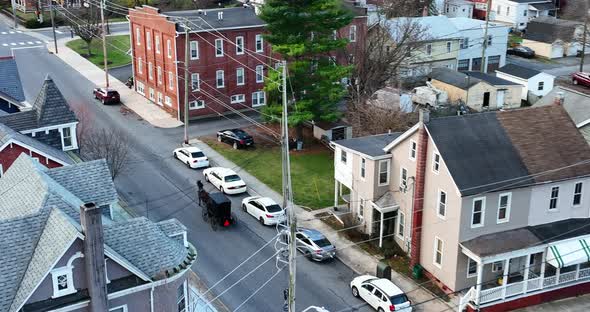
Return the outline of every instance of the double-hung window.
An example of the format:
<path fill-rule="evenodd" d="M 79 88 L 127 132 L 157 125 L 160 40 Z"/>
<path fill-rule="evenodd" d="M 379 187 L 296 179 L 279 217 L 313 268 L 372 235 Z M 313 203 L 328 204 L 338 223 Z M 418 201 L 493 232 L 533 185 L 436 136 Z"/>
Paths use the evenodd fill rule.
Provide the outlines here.
<path fill-rule="evenodd" d="M 199 54 L 198 43 L 197 41 L 190 41 L 190 58 L 191 60 L 195 60 L 199 58 Z"/>
<path fill-rule="evenodd" d="M 447 53 L 451 53 L 452 49 L 452 43 L 453 42 L 450 41 L 446 42 L 446 47 Z"/>
<path fill-rule="evenodd" d="M 444 190 L 439 190 L 438 193 L 437 210 L 437 214 L 439 217 L 444 219 L 446 215 L 447 199 L 447 194 Z"/>
<path fill-rule="evenodd" d="M 426 53 L 429 57 L 432 53 L 432 44 L 427 44 L 426 47 Z"/>
<path fill-rule="evenodd" d="M 574 186 L 573 205 L 576 206 L 580 205 L 582 200 L 582 193 L 583 183 L 581 182 L 579 182 L 574 185 Z"/>
<path fill-rule="evenodd" d="M 73 147 L 73 143 L 72 136 L 71 128 L 63 128 L 62 131 L 63 149 L 65 150 L 70 148 Z"/>
<path fill-rule="evenodd" d="M 173 72 L 170 71 L 168 77 L 168 81 L 169 89 L 172 90 L 174 89 L 174 77 Z"/>
<path fill-rule="evenodd" d="M 192 90 L 195 91 L 199 91 L 200 89 L 200 77 L 199 73 L 192 73 L 191 76 L 191 82 Z"/>
<path fill-rule="evenodd" d="M 141 31 L 139 27 L 136 27 L 136 43 L 139 47 L 141 44 Z"/>
<path fill-rule="evenodd" d="M 185 280 L 177 289 L 177 311 L 180 312 L 187 312 L 186 305 L 187 287 L 187 283 Z"/>
<path fill-rule="evenodd" d="M 160 66 L 157 66 L 157 82 L 158 84 L 162 84 L 162 70 Z"/>
<path fill-rule="evenodd" d="M 343 150 L 341 150 L 340 155 L 341 162 L 345 164 L 347 163 L 347 152 Z"/>
<path fill-rule="evenodd" d="M 235 41 L 236 45 L 236 55 L 240 55 L 244 54 L 244 37 L 240 36 L 238 36 Z"/>
<path fill-rule="evenodd" d="M 190 110 L 201 109 L 205 107 L 205 102 L 202 100 L 197 100 L 189 102 L 189 108 Z"/>
<path fill-rule="evenodd" d="M 255 37 L 255 46 L 256 52 L 264 52 L 263 43 L 263 39 L 262 34 L 257 34 Z"/>
<path fill-rule="evenodd" d="M 405 216 L 403 212 L 401 211 L 399 211 L 398 216 L 398 223 L 397 234 L 400 239 L 402 239 L 404 238 L 405 228 Z"/>
<path fill-rule="evenodd" d="M 461 41 L 460 45 L 460 49 L 467 49 L 469 46 L 469 37 L 464 37 Z"/>
<path fill-rule="evenodd" d="M 542 81 L 538 83 L 538 91 L 540 91 L 544 90 L 544 82 Z"/>
<path fill-rule="evenodd" d="M 223 43 L 223 39 L 215 39 L 215 53 L 216 57 L 222 57 L 224 54 Z"/>
<path fill-rule="evenodd" d="M 232 95 L 230 101 L 231 99 L 231 104 L 240 103 L 241 103 L 245 102 L 245 95 L 243 94 L 239 94 L 235 95 Z"/>
<path fill-rule="evenodd" d="M 499 195 L 498 206 L 497 223 L 502 223 L 507 222 L 509 221 L 511 202 L 511 193 L 504 193 Z"/>
<path fill-rule="evenodd" d="M 365 178 L 366 174 L 366 160 L 365 158 L 361 158 L 360 171 L 360 176 L 363 180 Z"/>
<path fill-rule="evenodd" d="M 484 226 L 485 212 L 485 197 L 478 197 L 480 198 L 475 198 L 473 201 L 472 210 L 471 227 L 474 228 Z"/>
<path fill-rule="evenodd" d="M 160 39 L 159 35 L 156 34 L 155 37 L 155 49 L 157 54 L 160 54 Z"/>
<path fill-rule="evenodd" d="M 434 153 L 433 158 L 432 171 L 436 173 L 439 173 L 440 167 L 440 155 L 438 153 Z"/>
<path fill-rule="evenodd" d="M 559 186 L 555 186 L 551 188 L 551 191 L 549 205 L 549 209 L 552 210 L 557 209 L 558 198 L 559 196 Z"/>
<path fill-rule="evenodd" d="M 143 73 L 143 65 L 142 58 L 138 57 L 137 59 L 137 63 L 138 73 L 141 74 Z"/>
<path fill-rule="evenodd" d="M 152 62 L 148 62 L 148 74 L 149 80 L 153 80 L 153 66 Z"/>
<path fill-rule="evenodd" d="M 255 107 L 265 105 L 265 92 L 263 91 L 257 91 L 253 93 L 252 94 L 252 106 Z"/>
<path fill-rule="evenodd" d="M 167 42 L 167 56 L 170 60 L 172 57 L 172 44 L 170 39 L 168 39 Z"/>
<path fill-rule="evenodd" d="M 240 68 L 242 67 L 236 69 L 236 82 L 238 86 L 244 85 L 245 83 L 245 81 L 244 68 Z"/>
<path fill-rule="evenodd" d="M 151 50 L 151 32 L 147 31 L 146 34 L 146 44 L 147 50 Z"/>
<path fill-rule="evenodd" d="M 442 266 L 443 258 L 444 246 L 444 242 L 439 237 L 435 237 L 434 244 L 434 257 L 433 261 L 436 266 L 440 268 Z"/>
<path fill-rule="evenodd" d="M 475 277 L 477 274 L 477 262 L 468 257 L 467 270 L 467 278 Z"/>
<path fill-rule="evenodd" d="M 410 142 L 409 159 L 412 160 L 416 160 L 417 150 L 417 144 L 416 142 L 411 140 Z"/>
<path fill-rule="evenodd" d="M 257 65 L 255 70 L 256 74 L 256 81 L 257 83 L 261 83 L 264 82 L 264 74 L 263 65 Z"/>
<path fill-rule="evenodd" d="M 223 88 L 224 86 L 224 71 L 222 70 L 217 70 L 216 73 L 216 87 L 219 88 Z"/>
<path fill-rule="evenodd" d="M 349 29 L 349 41 L 352 42 L 356 42 L 357 36 L 357 30 L 356 25 L 351 25 Z"/>
<path fill-rule="evenodd" d="M 407 186 L 408 173 L 406 168 L 401 168 L 400 173 L 400 187 L 404 189 L 408 187 Z"/>
<path fill-rule="evenodd" d="M 389 183 L 389 179 L 390 161 L 388 160 L 380 160 L 379 162 L 379 166 L 378 185 L 381 186 L 388 185 Z"/>

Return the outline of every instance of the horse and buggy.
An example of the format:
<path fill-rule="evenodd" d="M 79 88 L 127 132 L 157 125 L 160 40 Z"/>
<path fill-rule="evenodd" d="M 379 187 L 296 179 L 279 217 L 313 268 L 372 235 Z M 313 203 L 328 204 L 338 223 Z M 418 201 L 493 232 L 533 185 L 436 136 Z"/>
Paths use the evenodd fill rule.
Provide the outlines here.
<path fill-rule="evenodd" d="M 202 209 L 202 217 L 204 221 L 210 223 L 212 230 L 216 231 L 219 226 L 224 227 L 228 227 L 237 224 L 237 217 L 231 210 L 231 202 L 227 196 L 220 192 L 208 192 L 203 188 L 203 184 L 199 181 L 197 182 L 198 188 L 198 194 L 199 204 Z"/>

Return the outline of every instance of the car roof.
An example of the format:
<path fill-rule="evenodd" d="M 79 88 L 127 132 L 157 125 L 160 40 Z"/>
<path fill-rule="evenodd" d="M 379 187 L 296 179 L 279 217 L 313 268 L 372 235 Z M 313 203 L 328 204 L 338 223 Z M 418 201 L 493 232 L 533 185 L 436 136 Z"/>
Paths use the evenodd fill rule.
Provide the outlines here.
<path fill-rule="evenodd" d="M 379 279 L 371 280 L 370 283 L 374 285 L 385 293 L 388 297 L 399 295 L 404 293 L 401 289 L 388 279 L 381 278 Z"/>
<path fill-rule="evenodd" d="M 224 176 L 236 174 L 236 172 L 231 169 L 222 167 L 216 167 L 215 170 L 216 171 L 220 174 L 224 175 Z"/>
<path fill-rule="evenodd" d="M 268 197 L 260 197 L 256 199 L 254 199 L 263 205 L 266 206 L 268 206 L 278 204 L 275 201 Z"/>
<path fill-rule="evenodd" d="M 199 147 L 190 146 L 188 147 L 183 148 L 189 152 L 201 152 L 201 149 L 197 148 Z"/>
<path fill-rule="evenodd" d="M 307 236 L 311 239 L 314 240 L 326 238 L 320 231 L 314 229 L 304 228 L 299 228 L 298 231 L 301 232 Z"/>

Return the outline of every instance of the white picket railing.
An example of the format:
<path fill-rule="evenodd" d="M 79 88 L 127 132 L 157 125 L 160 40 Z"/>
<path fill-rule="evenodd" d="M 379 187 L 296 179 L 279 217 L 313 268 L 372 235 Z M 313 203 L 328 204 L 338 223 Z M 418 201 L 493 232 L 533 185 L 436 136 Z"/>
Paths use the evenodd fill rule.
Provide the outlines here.
<path fill-rule="evenodd" d="M 527 280 L 527 291 L 532 291 L 537 290 L 541 288 L 541 278 L 539 277 L 536 278 Z"/>
<path fill-rule="evenodd" d="M 467 293 L 462 297 L 459 300 L 458 312 L 462 312 L 469 302 L 475 299 L 476 295 L 476 289 L 475 287 L 471 287 Z"/>
<path fill-rule="evenodd" d="M 506 288 L 506 297 L 507 297 L 523 293 L 524 289 L 524 282 L 522 281 L 520 282 L 512 283 L 507 285 Z"/>

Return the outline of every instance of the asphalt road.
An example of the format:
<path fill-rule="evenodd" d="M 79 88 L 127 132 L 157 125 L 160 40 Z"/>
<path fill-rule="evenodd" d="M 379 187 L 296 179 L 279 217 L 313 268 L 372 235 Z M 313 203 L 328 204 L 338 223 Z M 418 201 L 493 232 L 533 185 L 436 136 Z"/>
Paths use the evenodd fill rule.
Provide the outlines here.
<path fill-rule="evenodd" d="M 133 145 L 129 164 L 126 171 L 116 178 L 115 182 L 120 194 L 129 204 L 131 210 L 154 221 L 159 221 L 170 218 L 177 218 L 188 227 L 188 238 L 195 246 L 198 252 L 198 259 L 192 268 L 210 287 L 273 237 L 277 231 L 272 227 L 264 227 L 251 217 L 238 209 L 240 201 L 245 195 L 231 197 L 233 208 L 240 222 L 234 227 L 214 232 L 202 221 L 199 207 L 195 204 L 194 180 L 202 179 L 201 170 L 190 170 L 172 157 L 172 150 L 181 144 L 183 129 L 157 129 L 133 114 L 123 114 L 119 106 L 102 106 L 92 98 L 91 91 L 94 86 L 76 71 L 43 48 L 14 50 L 27 100 L 32 103 L 45 77 L 49 73 L 72 107 L 83 106 L 88 108 L 94 127 L 101 127 L 119 129 L 130 137 Z M 355 274 L 347 267 L 337 260 L 326 263 L 312 263 L 301 257 L 298 263 L 297 304 L 299 311 L 310 305 L 323 306 L 331 311 L 370 311 L 369 307 L 353 308 L 363 303 L 350 295 L 348 284 Z M 226 292 L 220 299 L 231 310 L 235 309 L 276 272 L 274 256 L 275 251 L 272 243 L 211 291 L 218 294 L 227 289 L 265 260 L 271 259 L 251 275 Z M 286 272 L 282 272 L 247 303 L 239 311 L 281 311 L 283 303 L 283 291 L 287 286 Z M 191 137 L 212 133 L 221 128 L 238 126 L 247 124 L 244 120 L 232 118 L 197 122 L 189 127 Z M 18 33 L 25 41 L 32 37 Z M 0 33 L 9 27 L 0 24 Z M 211 189 L 211 185 L 206 182 L 205 187 Z"/>

